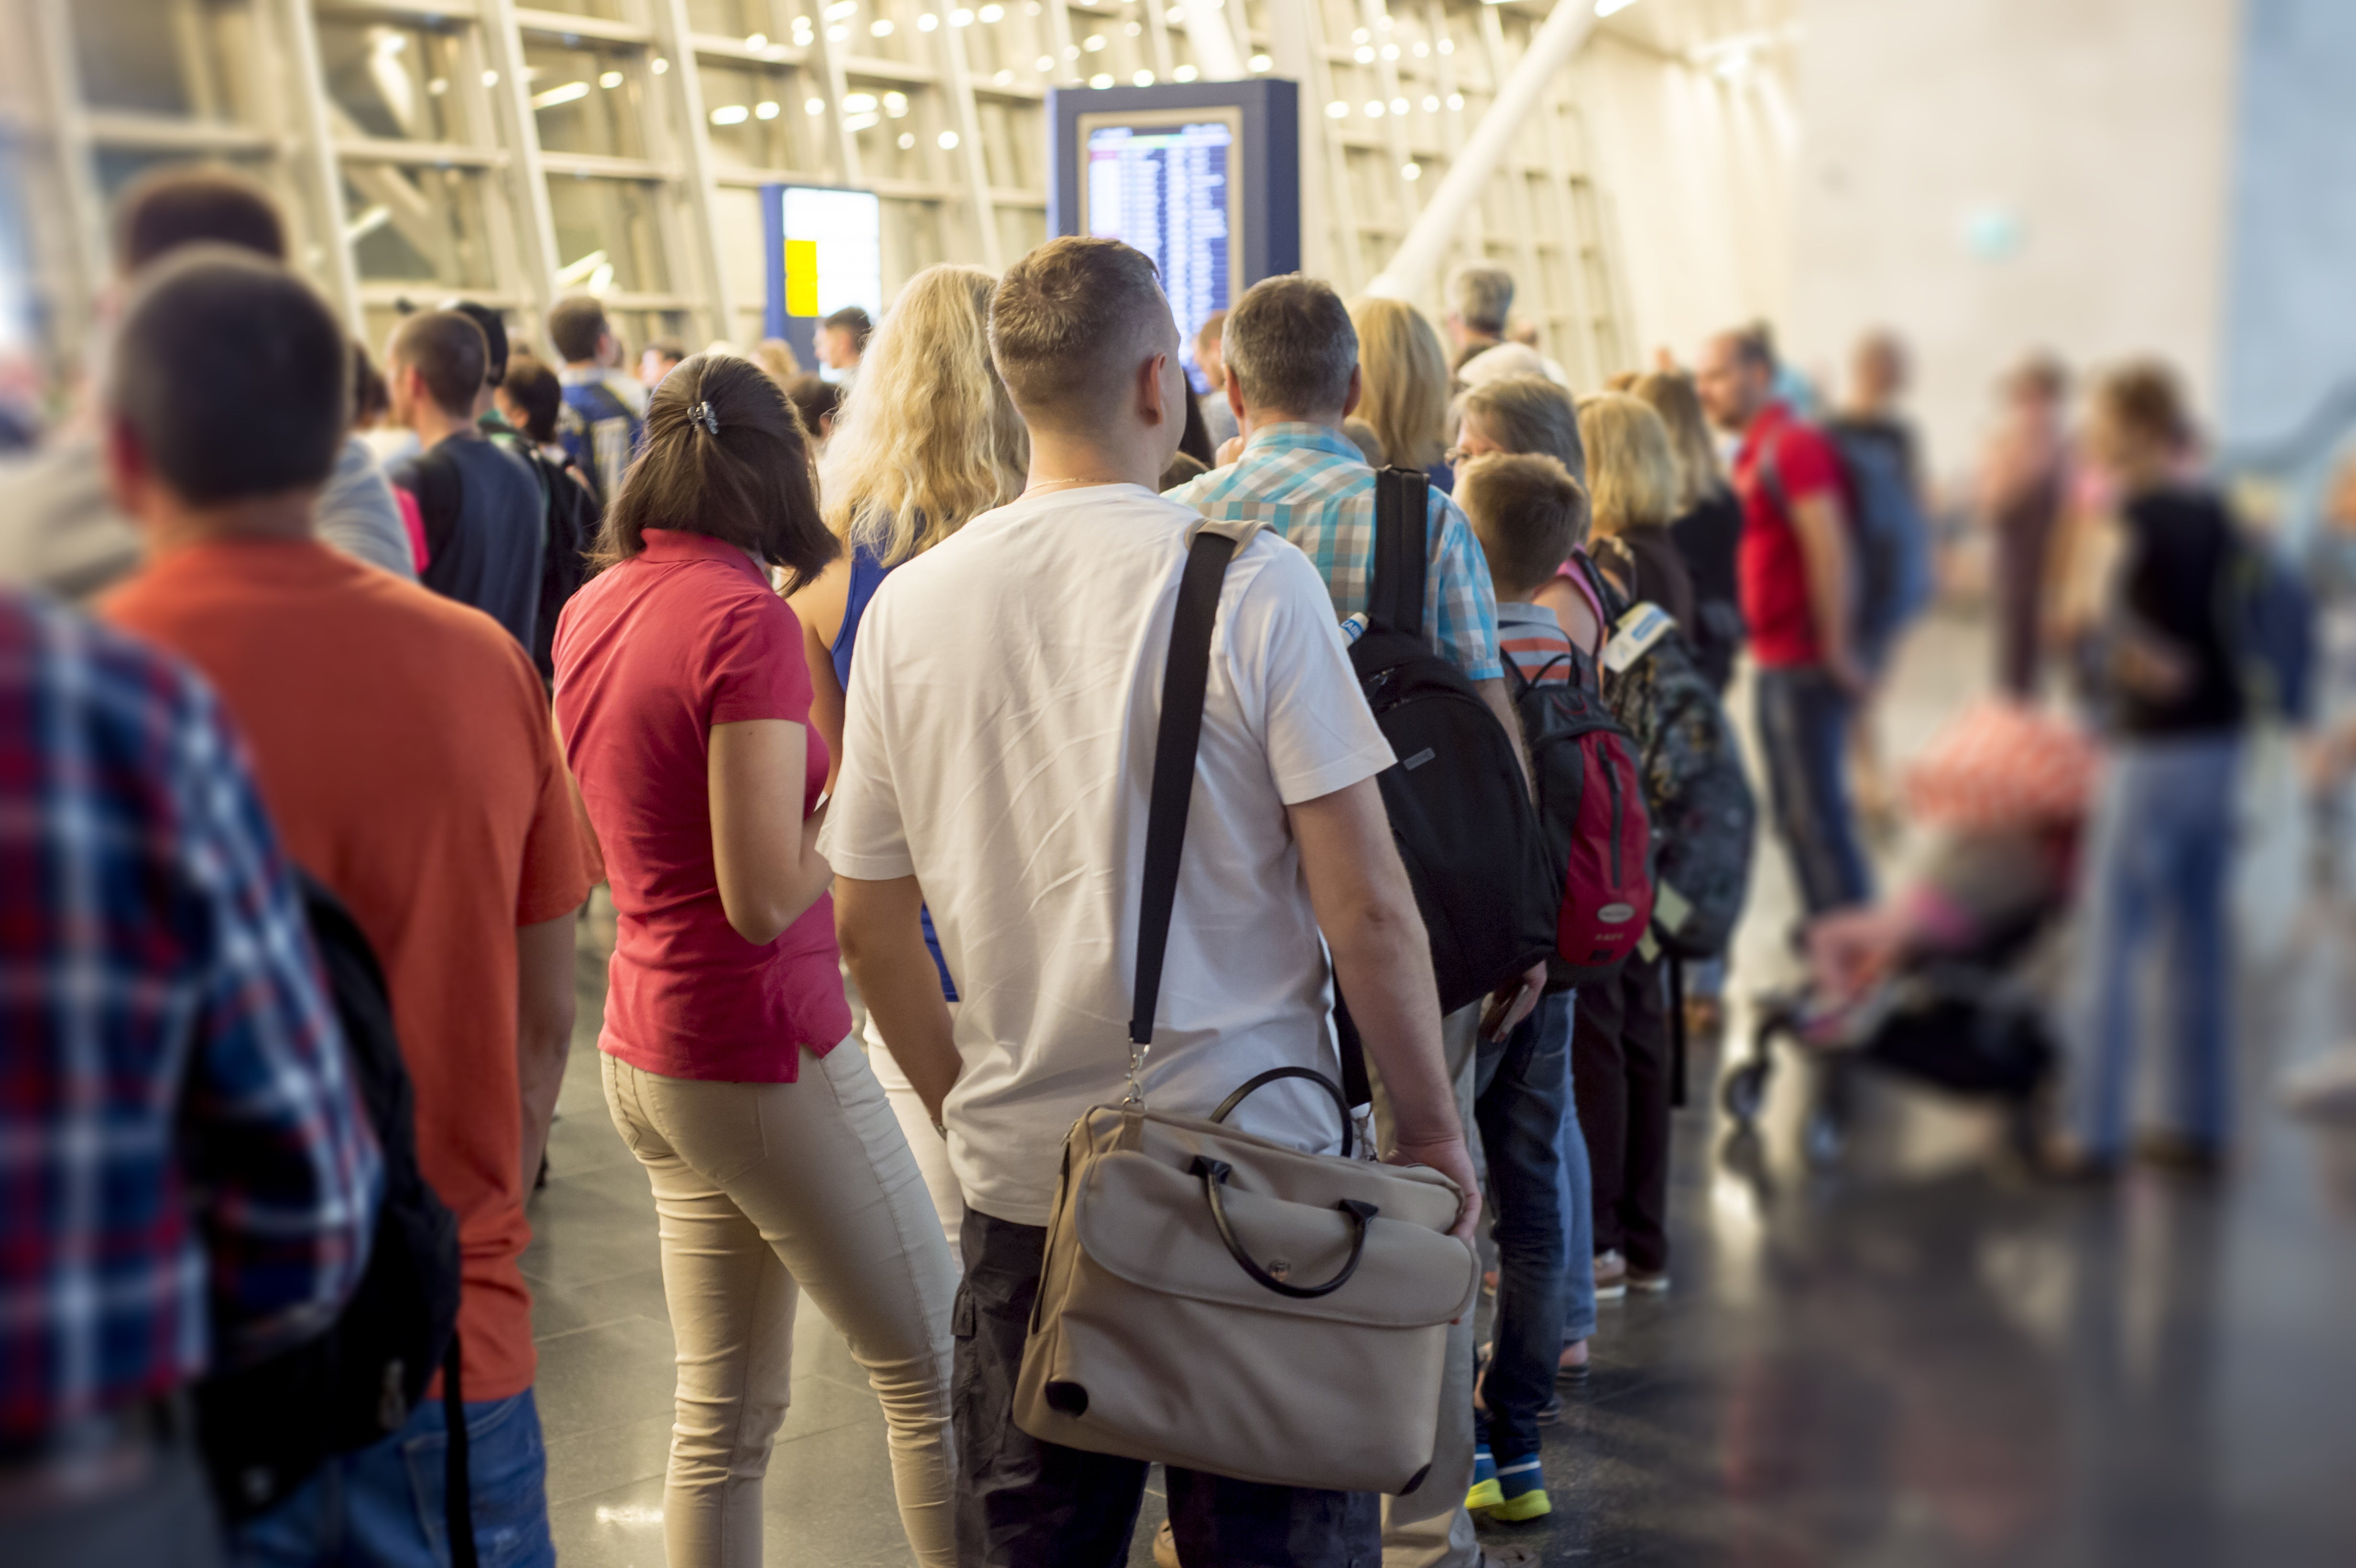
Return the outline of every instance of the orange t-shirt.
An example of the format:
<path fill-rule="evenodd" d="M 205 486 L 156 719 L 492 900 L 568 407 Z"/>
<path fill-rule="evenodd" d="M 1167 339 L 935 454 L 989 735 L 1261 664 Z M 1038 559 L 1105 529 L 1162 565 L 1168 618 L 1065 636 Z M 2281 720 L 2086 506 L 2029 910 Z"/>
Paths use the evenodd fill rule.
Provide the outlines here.
<path fill-rule="evenodd" d="M 103 617 L 188 658 L 215 685 L 252 748 L 263 797 L 292 856 L 343 900 L 372 944 L 389 981 L 392 1015 L 414 1087 L 417 1147 L 423 1175 L 461 1221 L 465 1393 L 471 1401 L 507 1398 L 530 1388 L 535 1365 L 528 1292 L 517 1262 L 529 1239 L 520 1163 L 516 931 L 576 909 L 592 885 L 591 859 L 578 828 L 543 690 L 526 653 L 491 617 L 307 541 L 220 541 L 171 549 L 102 602 Z"/>

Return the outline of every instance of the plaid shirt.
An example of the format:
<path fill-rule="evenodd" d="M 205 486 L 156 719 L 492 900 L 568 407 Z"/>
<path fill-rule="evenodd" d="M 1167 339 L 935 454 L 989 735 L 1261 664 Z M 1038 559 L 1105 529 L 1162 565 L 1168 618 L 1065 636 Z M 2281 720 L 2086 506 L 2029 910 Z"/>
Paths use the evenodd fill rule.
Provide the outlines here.
<path fill-rule="evenodd" d="M 371 1232 L 380 1165 L 317 971 L 297 894 L 238 746 L 212 694 L 180 666 L 56 606 L 0 593 L 0 1438 L 22 1438 L 180 1386 L 216 1360 L 247 1360 L 321 1331 L 358 1284 Z"/>
<path fill-rule="evenodd" d="M 1238 462 L 1178 485 L 1167 496 L 1217 520 L 1264 520 L 1310 557 L 1326 584 L 1338 619 L 1367 609 L 1376 528 L 1375 475 L 1354 443 L 1326 426 L 1297 421 L 1256 429 Z M 1459 507 L 1435 487 L 1429 497 L 1435 539 L 1426 583 L 1425 630 L 1436 651 L 1454 663 L 1472 679 L 1503 678 L 1493 590 L 1484 555 Z"/>

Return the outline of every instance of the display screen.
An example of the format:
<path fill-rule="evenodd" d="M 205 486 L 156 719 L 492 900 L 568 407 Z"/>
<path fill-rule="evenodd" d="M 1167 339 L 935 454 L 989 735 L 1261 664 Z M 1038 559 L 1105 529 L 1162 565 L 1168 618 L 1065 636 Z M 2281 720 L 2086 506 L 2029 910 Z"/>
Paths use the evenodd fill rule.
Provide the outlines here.
<path fill-rule="evenodd" d="M 1240 265 L 1240 111 L 1229 108 L 1081 115 L 1078 136 L 1087 162 L 1081 185 L 1082 229 L 1090 235 L 1120 239 L 1153 259 L 1182 335 L 1182 357 L 1194 375 L 1193 337 L 1206 317 L 1232 304 L 1234 269 Z"/>
<path fill-rule="evenodd" d="M 881 318 L 884 304 L 882 277 L 880 201 L 873 192 L 786 185 L 781 189 L 785 309 L 789 317 L 822 317 L 851 305 L 865 309 L 872 320 Z"/>

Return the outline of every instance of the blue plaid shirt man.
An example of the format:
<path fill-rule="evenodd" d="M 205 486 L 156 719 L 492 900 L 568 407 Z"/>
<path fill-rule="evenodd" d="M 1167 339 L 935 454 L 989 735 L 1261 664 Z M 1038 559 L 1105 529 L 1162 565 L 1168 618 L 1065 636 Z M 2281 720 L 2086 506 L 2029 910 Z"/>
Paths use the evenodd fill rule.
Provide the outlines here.
<path fill-rule="evenodd" d="M 1367 608 L 1375 539 L 1376 477 L 1357 447 L 1344 435 L 1323 424 L 1287 421 L 1253 430 L 1240 460 L 1168 491 L 1168 497 L 1217 520 L 1262 519 L 1310 557 L 1326 583 L 1338 619 Z M 1432 545 L 1425 609 L 1425 629 L 1436 650 L 1475 681 L 1503 678 L 1493 590 L 1483 553 L 1462 510 L 1436 488 L 1430 498 Z"/>

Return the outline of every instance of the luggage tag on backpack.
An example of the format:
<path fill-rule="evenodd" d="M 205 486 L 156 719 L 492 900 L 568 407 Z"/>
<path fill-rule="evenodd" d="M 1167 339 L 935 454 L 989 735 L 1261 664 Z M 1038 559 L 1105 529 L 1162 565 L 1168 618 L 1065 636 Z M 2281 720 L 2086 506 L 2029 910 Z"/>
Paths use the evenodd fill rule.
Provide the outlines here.
<path fill-rule="evenodd" d="M 1613 635 L 1602 650 L 1601 663 L 1612 674 L 1623 674 L 1655 645 L 1676 624 L 1675 619 L 1656 604 L 1647 602 L 1633 606 L 1621 617 Z"/>

